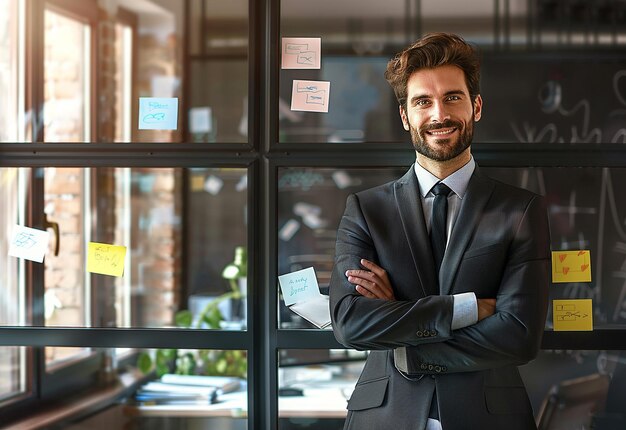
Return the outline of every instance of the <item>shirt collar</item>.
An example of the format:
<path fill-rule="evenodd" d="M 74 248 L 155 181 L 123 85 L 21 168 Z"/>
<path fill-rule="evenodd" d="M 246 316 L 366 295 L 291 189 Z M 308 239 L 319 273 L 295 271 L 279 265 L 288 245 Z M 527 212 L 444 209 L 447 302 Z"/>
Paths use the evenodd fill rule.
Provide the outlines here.
<path fill-rule="evenodd" d="M 469 162 L 447 177 L 440 181 L 437 177 L 425 169 L 416 161 L 414 164 L 414 169 L 417 177 L 422 198 L 425 198 L 435 184 L 442 182 L 446 185 L 457 195 L 462 199 L 464 196 L 468 186 L 471 177 L 475 169 L 475 161 L 471 155 Z"/>

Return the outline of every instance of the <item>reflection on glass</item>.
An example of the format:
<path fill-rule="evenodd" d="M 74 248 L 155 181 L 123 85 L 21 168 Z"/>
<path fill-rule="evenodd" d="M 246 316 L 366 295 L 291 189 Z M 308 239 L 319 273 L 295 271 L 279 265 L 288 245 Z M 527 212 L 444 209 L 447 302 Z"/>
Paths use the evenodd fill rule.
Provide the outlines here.
<path fill-rule="evenodd" d="M 45 292 L 44 296 L 45 322 L 46 326 L 89 326 L 91 320 L 86 305 L 89 301 L 90 293 L 90 281 L 84 270 L 85 252 L 85 243 L 90 240 L 89 223 L 89 212 L 83 205 L 89 198 L 89 176 L 88 169 L 74 168 L 45 168 L 44 173 L 44 210 L 47 222 L 52 226 L 58 226 L 58 235 L 52 235 L 51 242 L 55 248 L 58 244 L 59 255 L 49 251 L 44 261 L 45 267 Z M 65 348 L 47 347 L 46 352 L 46 361 L 49 366 L 68 359 L 75 355 L 82 355 L 86 351 L 81 348 Z"/>
<path fill-rule="evenodd" d="M 20 119 L 24 108 L 23 79 L 21 75 L 23 71 L 23 52 L 24 48 L 22 39 L 23 27 L 23 8 L 24 2 L 20 0 L 0 0 L 0 92 L 1 96 L 0 101 L 0 142 L 23 141 L 23 131 L 20 127 Z"/>
<path fill-rule="evenodd" d="M 284 168 L 279 171 L 278 190 L 278 274 L 281 275 L 309 267 L 314 267 L 321 293 L 327 295 L 329 282 L 334 259 L 336 231 L 343 213 L 347 196 L 352 193 L 378 185 L 400 177 L 406 172 L 406 168 L 364 169 L 292 168 Z M 281 298 L 280 303 L 280 328 L 316 328 L 314 326 L 287 308 Z"/>
<path fill-rule="evenodd" d="M 133 33 L 132 26 L 116 23 L 115 28 L 115 76 L 114 80 L 115 84 L 115 109 L 114 113 L 115 117 L 114 142 L 127 142 L 131 141 L 132 131 L 132 99 Z"/>
<path fill-rule="evenodd" d="M 222 2 L 211 0 L 191 0 L 189 8 L 191 65 L 190 72 L 190 108 L 187 112 L 189 139 L 194 142 L 247 143 L 248 117 L 248 20 L 248 2 L 244 0 Z"/>
<path fill-rule="evenodd" d="M 76 142 L 89 141 L 90 133 L 90 115 L 92 102 L 90 98 L 91 84 L 90 78 L 91 60 L 91 31 L 89 26 L 73 18 L 51 10 L 45 10 L 45 21 L 44 90 L 45 97 L 44 116 L 44 139 L 49 142 Z"/>
<path fill-rule="evenodd" d="M 8 239 L 0 242 L 0 325 L 14 326 L 23 324 L 26 317 L 26 303 L 23 261 L 9 255 L 10 234 L 16 225 L 23 225 L 25 201 L 25 191 L 29 169 L 4 168 L 0 170 L 0 198 L 3 204 L 0 208 L 0 226 Z M 4 399 L 23 392 L 26 388 L 26 349 L 15 347 L 0 347 L 0 402 Z"/>
<path fill-rule="evenodd" d="M 626 425 L 626 416 L 623 410 L 623 396 L 626 391 L 626 357 L 623 351 L 570 351 L 553 350 L 549 351 L 541 351 L 536 359 L 527 365 L 520 367 L 520 371 L 528 392 L 539 428 L 583 428 L 618 429 Z"/>
<path fill-rule="evenodd" d="M 333 429 L 342 430 L 346 412 L 347 401 L 351 395 L 357 380 L 363 368 L 367 353 L 351 350 L 279 350 L 279 429 L 284 430 L 291 430 L 308 428 Z"/>
<path fill-rule="evenodd" d="M 16 225 L 24 225 L 27 187 L 30 169 L 0 168 L 0 197 L 4 203 L 0 208 L 0 225 L 8 239 L 0 242 L 0 325 L 23 325 L 26 317 L 24 267 L 24 261 L 8 255 L 10 244 L 13 239 L 11 235 Z"/>
<path fill-rule="evenodd" d="M 188 180 L 189 213 L 187 218 L 190 226 L 188 239 L 189 259 L 189 270 L 187 279 L 188 309 L 194 316 L 192 324 L 198 327 L 237 329 L 246 329 L 247 253 L 247 172 L 243 169 L 206 169 L 194 168 L 189 171 Z"/>
<path fill-rule="evenodd" d="M 0 404 L 5 400 L 17 395 L 25 392 L 26 388 L 26 347 L 2 347 L 0 350 Z"/>

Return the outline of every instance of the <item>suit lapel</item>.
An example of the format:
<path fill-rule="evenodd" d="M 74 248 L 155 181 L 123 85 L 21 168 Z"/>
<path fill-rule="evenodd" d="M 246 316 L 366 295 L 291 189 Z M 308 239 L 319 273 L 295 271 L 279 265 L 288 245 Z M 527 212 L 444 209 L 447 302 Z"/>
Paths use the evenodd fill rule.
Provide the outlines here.
<path fill-rule="evenodd" d="M 483 210 L 492 193 L 494 186 L 494 182 L 483 176 L 477 166 L 470 180 L 466 194 L 462 201 L 460 210 L 452 231 L 450 237 L 442 263 L 440 273 L 440 294 L 445 296 L 449 294 L 461 260 L 469 241 L 482 217 Z"/>
<path fill-rule="evenodd" d="M 404 231 L 420 281 L 424 296 L 438 294 L 433 261 L 429 238 L 425 224 L 421 201 L 419 195 L 419 188 L 417 178 L 412 166 L 407 173 L 394 184 L 394 195 Z"/>

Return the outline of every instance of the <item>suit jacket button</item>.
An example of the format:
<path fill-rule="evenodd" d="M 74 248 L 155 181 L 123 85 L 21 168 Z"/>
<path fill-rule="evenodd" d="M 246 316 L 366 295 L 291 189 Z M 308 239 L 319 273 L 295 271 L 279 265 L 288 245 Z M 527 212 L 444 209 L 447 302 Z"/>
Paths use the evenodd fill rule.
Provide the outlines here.
<path fill-rule="evenodd" d="M 433 336 L 437 336 L 437 334 L 438 334 L 436 330 L 432 330 L 430 333 L 430 336 L 435 337 Z"/>
<path fill-rule="evenodd" d="M 441 369 L 443 372 L 447 371 L 447 367 L 446 366 L 442 366 Z"/>
<path fill-rule="evenodd" d="M 431 364 L 428 365 L 428 370 L 432 371 L 434 368 L 435 367 Z"/>
<path fill-rule="evenodd" d="M 426 370 L 428 366 L 424 363 L 423 362 L 420 366 L 420 367 L 422 370 Z"/>
<path fill-rule="evenodd" d="M 423 336 L 423 332 L 421 331 L 417 331 L 416 334 L 418 337 L 422 337 Z"/>
<path fill-rule="evenodd" d="M 435 371 L 438 373 L 442 371 L 440 370 L 442 370 L 440 366 L 436 365 L 435 367 Z"/>
<path fill-rule="evenodd" d="M 423 333 L 423 335 L 427 337 L 431 336 L 430 331 L 428 330 L 424 330 Z"/>

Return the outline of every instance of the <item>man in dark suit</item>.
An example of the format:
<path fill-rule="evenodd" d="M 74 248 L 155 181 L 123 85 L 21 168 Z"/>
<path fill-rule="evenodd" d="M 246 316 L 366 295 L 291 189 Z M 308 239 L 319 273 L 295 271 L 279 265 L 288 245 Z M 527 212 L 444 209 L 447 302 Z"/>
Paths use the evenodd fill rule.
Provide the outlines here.
<path fill-rule="evenodd" d="M 416 162 L 400 180 L 349 196 L 338 231 L 335 262 L 330 285 L 330 305 L 335 337 L 347 347 L 371 351 L 348 405 L 345 429 L 441 429 L 448 430 L 535 429 L 533 412 L 517 367 L 533 359 L 539 348 L 547 310 L 547 290 L 549 283 L 549 230 L 545 202 L 541 196 L 492 180 L 481 173 L 470 154 L 474 123 L 482 116 L 482 101 L 479 91 L 479 59 L 473 47 L 456 35 L 437 33 L 424 37 L 389 61 L 385 76 L 395 90 L 403 126 L 409 132 L 416 151 Z"/>

